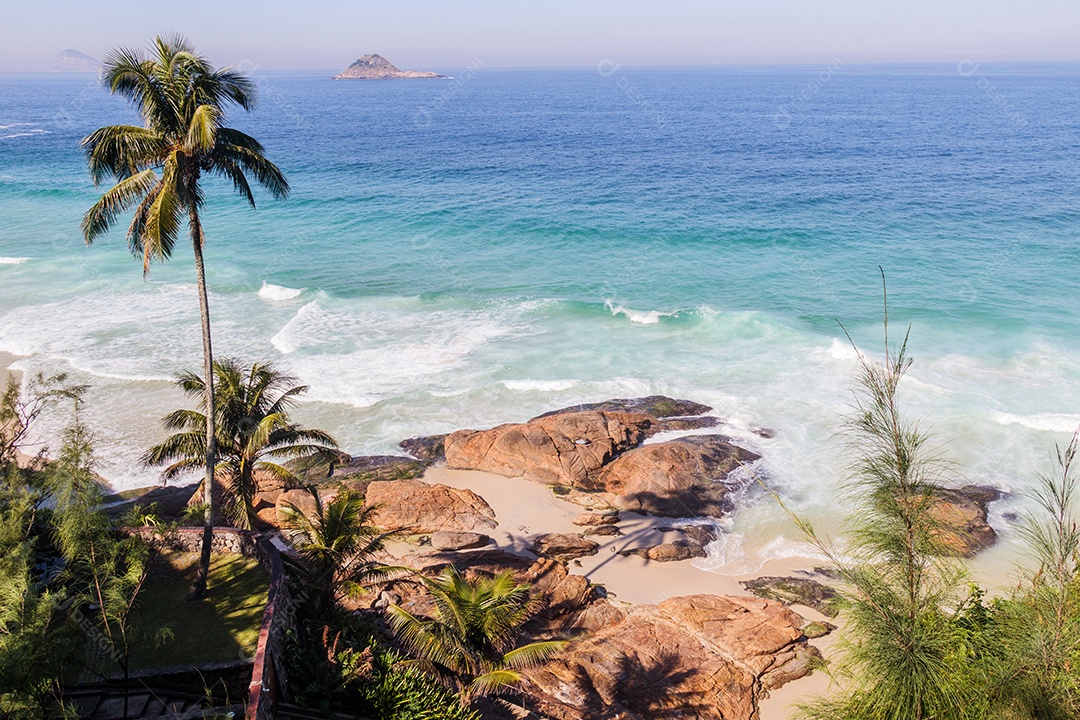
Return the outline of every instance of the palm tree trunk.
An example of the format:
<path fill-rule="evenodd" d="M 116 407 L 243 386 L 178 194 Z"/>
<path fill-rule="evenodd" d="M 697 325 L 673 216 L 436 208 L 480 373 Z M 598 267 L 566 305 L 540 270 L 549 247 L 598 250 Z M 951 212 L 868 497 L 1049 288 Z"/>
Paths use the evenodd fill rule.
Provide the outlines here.
<path fill-rule="evenodd" d="M 193 244 L 200 304 L 203 347 L 205 394 L 206 437 L 206 478 L 203 483 L 204 497 L 204 527 L 199 568 L 187 599 L 196 600 L 205 594 L 209 571 L 214 519 L 214 491 L 216 483 L 215 471 L 217 454 L 213 366 L 209 308 L 203 256 L 203 234 L 197 211 L 193 205 L 189 212 L 189 220 Z"/>

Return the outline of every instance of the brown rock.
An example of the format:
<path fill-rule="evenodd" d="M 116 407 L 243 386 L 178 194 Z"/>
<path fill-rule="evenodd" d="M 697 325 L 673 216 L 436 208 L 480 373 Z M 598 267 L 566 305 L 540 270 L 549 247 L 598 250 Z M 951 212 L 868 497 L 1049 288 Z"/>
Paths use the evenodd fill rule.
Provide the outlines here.
<path fill-rule="evenodd" d="M 564 533 L 550 533 L 536 537 L 531 547 L 532 551 L 539 555 L 551 557 L 561 561 L 565 561 L 585 556 L 595 555 L 599 549 L 598 543 L 576 534 Z"/>
<path fill-rule="evenodd" d="M 572 523 L 577 526 L 585 526 L 583 527 L 613 524 L 619 521 L 619 514 L 616 510 L 612 512 L 585 512 L 577 515 L 572 519 Z"/>
<path fill-rule="evenodd" d="M 775 600 L 786 605 L 799 604 L 813 609 L 829 617 L 835 618 L 839 613 L 841 601 L 837 592 L 832 588 L 810 578 L 792 577 L 760 576 L 740 583 L 745 589 L 758 597 Z"/>
<path fill-rule="evenodd" d="M 442 530 L 431 535 L 430 542 L 432 548 L 441 551 L 453 551 L 464 550 L 482 547 L 491 543 L 491 539 L 488 535 L 472 532 L 458 532 Z"/>
<path fill-rule="evenodd" d="M 648 432 L 649 437 L 664 432 L 681 432 L 716 427 L 721 424 L 720 418 L 712 416 L 700 416 L 696 417 L 683 417 L 659 419 L 651 426 Z"/>
<path fill-rule="evenodd" d="M 982 550 L 992 546 L 998 537 L 987 521 L 987 505 L 1000 497 L 1000 492 L 995 489 L 982 486 L 969 485 L 958 489 L 940 489 L 932 500 L 929 509 L 930 515 L 939 526 L 937 537 L 949 554 L 970 558 Z"/>
<path fill-rule="evenodd" d="M 405 452 L 423 462 L 430 464 L 445 461 L 445 449 L 444 444 L 447 434 L 409 438 L 402 441 L 398 444 Z"/>
<path fill-rule="evenodd" d="M 288 527 L 292 525 L 292 520 L 287 509 L 290 505 L 307 517 L 311 518 L 315 516 L 316 510 L 316 503 L 311 493 L 306 489 L 292 489 L 280 493 L 276 499 L 275 506 L 276 526 L 281 527 Z M 319 497 L 325 503 L 332 499 L 335 493 L 334 489 L 319 489 Z M 265 518 L 268 514 L 260 514 L 260 518 Z"/>
<path fill-rule="evenodd" d="M 607 525 L 602 525 L 590 526 L 584 529 L 583 535 L 588 536 L 617 536 L 621 535 L 621 532 L 617 526 L 612 524 Z"/>
<path fill-rule="evenodd" d="M 481 470 L 512 477 L 517 476 L 549 484 L 582 485 L 587 477 L 622 451 L 637 445 L 642 441 L 651 422 L 647 416 L 629 413 L 588 411 L 547 416 L 522 424 L 507 424 L 485 431 L 462 430 L 451 434 L 445 439 L 446 463 L 449 468 Z"/>
<path fill-rule="evenodd" d="M 526 671 L 528 687 L 542 713 L 558 720 L 597 720 L 615 717 L 654 717 L 751 720 L 757 716 L 757 702 L 763 691 L 809 673 L 816 650 L 806 644 L 801 628 L 803 619 L 779 604 L 753 598 L 700 595 L 672 598 L 656 606 L 636 606 L 622 614 L 620 619 L 571 644 L 565 652 L 540 668 Z"/>
<path fill-rule="evenodd" d="M 655 562 L 674 562 L 706 556 L 706 552 L 701 546 L 681 541 L 677 541 L 660 544 L 649 548 L 640 548 L 622 552 L 626 554 L 633 554 Z"/>
<path fill-rule="evenodd" d="M 557 496 L 566 501 L 594 511 L 601 511 L 614 510 L 619 498 L 613 493 L 593 491 L 585 491 L 560 485 L 553 488 Z"/>
<path fill-rule="evenodd" d="M 685 517 L 708 515 L 719 517 L 731 511 L 732 503 L 727 497 L 730 488 L 723 481 L 729 473 L 744 464 L 758 460 L 761 456 L 732 444 L 727 437 L 716 435 L 699 435 L 643 446 L 624 453 L 604 468 L 585 487 L 615 494 L 617 507 L 628 510 L 642 511 L 664 516 Z"/>
<path fill-rule="evenodd" d="M 472 532 L 494 529 L 497 525 L 494 513 L 485 500 L 468 489 L 458 489 L 436 484 L 428 484 L 419 480 L 372 481 L 368 486 L 364 504 L 374 508 L 371 521 L 378 527 L 416 534 L 437 532 L 441 530 Z"/>

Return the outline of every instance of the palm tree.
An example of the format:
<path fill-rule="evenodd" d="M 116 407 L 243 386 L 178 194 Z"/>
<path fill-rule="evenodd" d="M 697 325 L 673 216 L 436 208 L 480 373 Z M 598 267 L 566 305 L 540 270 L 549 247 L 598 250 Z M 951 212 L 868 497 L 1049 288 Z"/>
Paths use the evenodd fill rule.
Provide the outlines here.
<path fill-rule="evenodd" d="M 294 384 L 297 380 L 268 363 L 253 363 L 248 370 L 237 359 L 225 358 L 214 363 L 216 449 L 217 459 L 215 475 L 225 482 L 226 516 L 239 527 L 251 528 L 255 523 L 254 497 L 258 489 L 258 476 L 271 476 L 287 484 L 299 485 L 299 479 L 284 466 L 274 461 L 314 454 L 330 455 L 337 442 L 325 431 L 305 428 L 290 421 L 289 411 L 298 396 L 306 392 L 307 386 Z M 205 434 L 207 426 L 205 413 L 194 410 L 179 409 L 164 417 L 161 422 L 167 430 L 179 430 L 148 451 L 142 460 L 149 465 L 167 465 L 161 473 L 165 481 L 202 466 Z M 186 372 L 176 382 L 189 396 L 205 401 L 208 389 L 202 377 Z"/>
<path fill-rule="evenodd" d="M 473 698 L 497 692 L 521 681 L 520 670 L 538 665 L 558 652 L 566 645 L 565 641 L 539 641 L 516 647 L 521 626 L 538 611 L 538 600 L 532 596 L 528 584 L 518 584 L 509 570 L 492 577 L 480 576 L 470 581 L 463 577 L 455 567 L 451 566 L 434 578 L 421 578 L 435 602 L 437 618 L 420 619 L 396 604 L 389 608 L 391 626 L 402 642 L 420 659 L 422 664 L 452 685 L 458 693 L 463 705 L 470 705 Z"/>
<path fill-rule="evenodd" d="M 300 563 L 290 563 L 303 580 L 304 587 L 315 593 L 318 611 L 330 609 L 342 597 L 356 597 L 364 593 L 369 585 L 389 578 L 408 569 L 379 564 L 373 559 L 393 532 L 382 532 L 369 523 L 373 507 L 365 507 L 363 497 L 353 490 L 343 490 L 325 505 L 316 488 L 308 486 L 314 502 L 312 509 L 306 513 L 291 502 L 285 505 L 285 512 L 292 526 L 286 534 L 299 556 Z"/>
<path fill-rule="evenodd" d="M 102 80 L 111 93 L 129 98 L 139 109 L 144 125 L 115 125 L 99 128 L 81 141 L 95 185 L 110 177 L 117 182 L 86 212 L 81 226 L 87 244 L 110 229 L 120 214 L 135 209 L 126 234 L 131 253 L 142 259 L 144 273 L 149 272 L 151 262 L 170 259 L 184 216 L 188 223 L 194 254 L 200 304 L 205 378 L 212 378 L 213 366 L 209 310 L 203 258 L 204 236 L 199 213 L 205 199 L 200 182 L 204 173 L 229 179 L 237 191 L 255 207 L 249 176 L 280 200 L 286 197 L 290 188 L 280 169 L 266 158 L 262 145 L 249 135 L 223 125 L 227 106 L 236 105 L 250 111 L 254 105 L 255 87 L 245 75 L 231 68 L 214 69 L 182 36 L 156 38 L 147 52 L 118 47 L 105 59 Z M 206 472 L 204 530 L 201 561 L 191 596 L 200 597 L 205 591 L 213 526 L 213 469 L 216 463 L 213 380 L 209 380 L 205 397 L 207 418 L 204 453 Z"/>

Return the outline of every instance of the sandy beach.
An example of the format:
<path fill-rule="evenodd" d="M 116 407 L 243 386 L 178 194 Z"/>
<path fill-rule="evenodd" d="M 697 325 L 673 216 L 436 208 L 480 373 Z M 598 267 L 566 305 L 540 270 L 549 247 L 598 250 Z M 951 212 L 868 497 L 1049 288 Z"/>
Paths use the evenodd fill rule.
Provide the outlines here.
<path fill-rule="evenodd" d="M 598 554 L 570 562 L 570 571 L 605 587 L 612 601 L 639 604 L 654 604 L 671 597 L 699 594 L 748 595 L 739 582 L 758 576 L 787 575 L 819 565 L 820 561 L 796 558 L 771 561 L 754 574 L 726 575 L 695 568 L 692 560 L 663 563 L 650 561 L 640 557 L 619 555 L 619 551 L 651 546 L 680 538 L 679 533 L 664 531 L 678 520 L 623 512 L 619 524 L 621 536 L 591 538 L 601 545 Z M 584 528 L 574 525 L 572 519 L 586 509 L 558 498 L 549 487 L 520 478 L 511 478 L 485 472 L 454 470 L 434 466 L 422 477 L 426 482 L 471 490 L 484 498 L 497 515 L 498 527 L 489 533 L 498 548 L 527 554 L 535 536 L 545 533 L 580 533 Z M 760 720 L 786 720 L 794 706 L 820 692 L 828 685 L 828 677 L 819 671 L 809 677 L 789 683 L 761 703 Z M 794 605 L 795 610 L 809 620 L 827 620 L 813 609 Z M 389 550 L 402 555 L 416 551 L 415 546 L 402 544 Z M 830 643 L 828 637 L 812 642 L 825 652 Z"/>
<path fill-rule="evenodd" d="M 10 366 L 21 358 L 10 353 L 0 351 L 0 389 L 6 388 L 10 376 L 14 374 L 17 378 L 21 373 L 17 370 L 11 370 Z"/>

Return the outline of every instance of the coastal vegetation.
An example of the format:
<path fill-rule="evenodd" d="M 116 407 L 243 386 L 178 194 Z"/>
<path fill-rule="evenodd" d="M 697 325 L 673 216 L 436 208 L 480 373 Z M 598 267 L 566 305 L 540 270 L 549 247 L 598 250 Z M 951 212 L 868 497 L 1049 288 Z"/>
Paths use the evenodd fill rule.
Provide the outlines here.
<path fill-rule="evenodd" d="M 103 62 L 102 79 L 108 90 L 134 102 L 145 125 L 113 125 L 99 128 L 81 141 L 95 185 L 111 177 L 117 182 L 85 214 L 81 229 L 88 244 L 108 231 L 122 213 L 135 209 L 126 237 L 130 251 L 142 260 L 144 273 L 148 273 L 152 262 L 170 260 L 185 217 L 194 254 L 202 327 L 205 424 L 204 463 L 208 480 L 204 489 L 204 540 L 199 572 L 192 587 L 193 599 L 205 593 L 212 531 L 216 458 L 214 370 L 204 258 L 205 239 L 200 213 L 206 199 L 202 183 L 205 175 L 224 177 L 255 208 L 251 179 L 279 200 L 287 197 L 290 187 L 281 170 L 266 157 L 263 146 L 253 137 L 224 124 L 229 106 L 252 110 L 255 100 L 255 85 L 243 74 L 231 68 L 214 69 L 183 36 L 156 37 L 148 52 L 124 48 L 113 50 Z"/>
<path fill-rule="evenodd" d="M 300 457 L 330 460 L 337 445 L 333 437 L 321 430 L 305 428 L 291 421 L 290 412 L 297 398 L 308 389 L 270 363 L 254 362 L 248 368 L 232 357 L 214 362 L 214 382 L 209 384 L 195 373 L 185 373 L 178 378 L 177 386 L 204 406 L 213 386 L 217 460 L 214 473 L 224 499 L 224 514 L 235 527 L 250 529 L 258 523 L 253 502 L 261 479 L 298 487 L 300 480 L 279 461 Z M 154 466 L 167 465 L 162 472 L 162 481 L 167 482 L 199 468 L 204 463 L 205 437 L 208 425 L 206 413 L 188 409 L 178 409 L 162 418 L 162 426 L 176 432 L 144 454 L 144 463 Z"/>
<path fill-rule="evenodd" d="M 890 346 L 887 301 L 884 324 L 885 346 L 882 362 L 857 351 L 860 369 L 853 413 L 845 427 L 853 460 L 845 488 L 852 506 L 841 549 L 817 534 L 811 524 L 793 516 L 806 537 L 828 557 L 838 578 L 844 624 L 830 672 L 838 684 L 834 692 L 801 708 L 804 716 L 811 719 L 890 720 L 1037 720 L 1077 717 L 1080 707 L 1080 527 L 1076 514 L 1077 481 L 1074 465 L 1080 431 L 1056 455 L 1056 472 L 1041 475 L 1032 499 L 1037 509 L 1017 526 L 1026 547 L 1024 578 L 1011 592 L 987 602 L 987 591 L 969 580 L 966 565 L 947 540 L 950 532 L 937 511 L 936 500 L 958 473 L 931 444 L 931 436 L 902 412 L 897 392 L 913 360 L 907 355 L 908 334 L 898 346 Z"/>
<path fill-rule="evenodd" d="M 389 621 L 396 635 L 417 658 L 416 665 L 442 678 L 455 689 L 463 705 L 468 706 L 474 698 L 495 693 L 518 684 L 523 679 L 519 670 L 540 665 L 565 647 L 566 642 L 558 640 L 539 641 L 517 645 L 522 625 L 538 611 L 539 601 L 528 585 L 518 582 L 509 570 L 492 577 L 478 576 L 469 581 L 452 565 L 434 578 L 420 577 L 435 605 L 435 617 L 420 619 L 397 604 L 389 607 Z"/>

